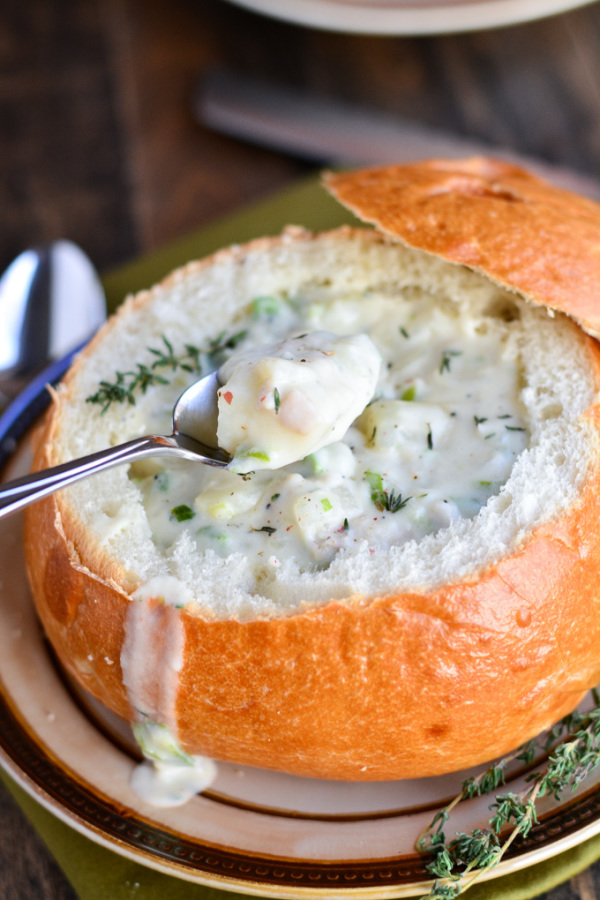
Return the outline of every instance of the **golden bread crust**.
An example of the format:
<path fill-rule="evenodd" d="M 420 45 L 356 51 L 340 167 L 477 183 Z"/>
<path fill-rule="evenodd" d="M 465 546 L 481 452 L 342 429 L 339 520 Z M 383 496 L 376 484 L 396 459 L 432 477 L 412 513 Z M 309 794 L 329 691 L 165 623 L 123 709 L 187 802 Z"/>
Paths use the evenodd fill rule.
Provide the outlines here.
<path fill-rule="evenodd" d="M 465 768 L 507 752 L 572 711 L 586 691 L 600 680 L 600 594 L 597 588 L 600 551 L 600 406 L 594 404 L 587 412 L 596 449 L 588 477 L 576 503 L 558 517 L 535 530 L 498 563 L 466 580 L 433 590 L 336 601 L 294 615 L 245 621 L 206 619 L 196 607 L 165 607 L 165 634 L 175 618 L 183 631 L 183 658 L 173 705 L 177 736 L 187 752 L 308 776 L 357 781 L 420 777 Z M 595 272 L 600 241 L 591 255 L 594 214 L 588 203 L 552 190 L 518 170 L 495 163 L 452 163 L 453 169 L 433 163 L 330 178 L 330 188 L 345 202 L 410 244 L 486 271 L 493 278 L 600 326 L 600 303 L 594 312 L 582 289 Z M 44 499 L 26 511 L 25 544 L 29 577 L 39 617 L 61 662 L 80 683 L 109 708 L 131 722 L 136 717 L 123 682 L 121 659 L 133 589 L 127 573 L 86 535 L 61 494 Z M 560 236 L 577 228 L 559 221 L 585 212 L 582 229 L 588 236 L 577 253 L 571 239 L 551 274 L 538 264 L 543 232 L 537 231 L 533 251 L 525 246 L 543 209 L 557 210 L 546 224 L 548 248 L 560 245 Z M 53 442 L 62 404 L 68 402 L 71 374 L 45 422 L 34 465 L 38 469 L 54 463 Z M 600 391 L 600 351 L 594 340 L 582 334 L 582 347 Z M 568 310 L 566 267 L 578 285 L 577 310 Z M 208 260 L 172 274 L 165 286 L 212 262 Z M 489 213 L 490 202 L 510 212 Z M 143 305 L 147 292 L 128 302 Z M 247 247 L 229 251 L 242 258 Z M 501 195 L 519 193 L 519 202 Z M 118 327 L 119 316 L 108 327 Z"/>
<path fill-rule="evenodd" d="M 467 160 L 437 160 L 325 176 L 325 185 L 334 196 L 360 218 L 407 244 L 481 272 L 503 286 L 520 292 L 536 303 L 550 306 L 571 316 L 592 334 L 600 335 L 600 304 L 597 297 L 600 280 L 600 207 L 595 202 L 552 186 L 519 167 L 483 157 L 475 157 Z"/>

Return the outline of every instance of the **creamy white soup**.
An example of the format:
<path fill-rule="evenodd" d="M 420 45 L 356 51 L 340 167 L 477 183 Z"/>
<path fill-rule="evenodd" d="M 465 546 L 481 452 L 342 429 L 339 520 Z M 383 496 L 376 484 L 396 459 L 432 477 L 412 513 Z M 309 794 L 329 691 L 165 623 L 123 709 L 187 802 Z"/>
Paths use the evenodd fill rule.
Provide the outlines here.
<path fill-rule="evenodd" d="M 241 552 L 257 565 L 278 568 L 282 559 L 295 559 L 301 571 L 327 567 L 338 553 L 351 553 L 355 545 L 389 548 L 442 529 L 456 519 L 473 517 L 507 479 L 516 456 L 528 445 L 527 417 L 520 398 L 521 378 L 516 323 L 483 313 L 465 314 L 452 303 L 420 296 L 401 300 L 386 293 L 334 295 L 316 290 L 300 297 L 270 296 L 254 298 L 245 318 L 236 323 L 237 337 L 221 370 L 219 433 L 220 443 L 235 455 L 230 469 L 157 463 L 145 478 L 134 465 L 131 476 L 138 482 L 156 546 L 166 551 L 186 530 L 200 553 L 208 549 L 221 556 Z M 161 431 L 163 410 L 149 426 Z"/>

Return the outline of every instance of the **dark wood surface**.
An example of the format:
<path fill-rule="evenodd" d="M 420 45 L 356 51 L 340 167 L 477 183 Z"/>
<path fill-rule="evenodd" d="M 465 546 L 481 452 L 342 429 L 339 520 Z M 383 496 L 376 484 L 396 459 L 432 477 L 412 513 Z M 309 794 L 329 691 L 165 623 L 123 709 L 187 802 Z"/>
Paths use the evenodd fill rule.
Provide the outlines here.
<path fill-rule="evenodd" d="M 64 236 L 79 242 L 101 270 L 117 265 L 290 184 L 311 170 L 308 163 L 213 133 L 194 122 L 192 93 L 198 77 L 213 65 L 221 65 L 349 101 L 501 145 L 600 177 L 600 7 L 596 4 L 536 22 L 476 33 L 417 38 L 366 36 L 321 31 L 272 20 L 217 0 L 2 0 L 0 16 L 0 270 L 25 246 Z M 11 798 L 0 790 L 0 897 L 10 900 L 72 900 L 74 893 Z M 595 900 L 600 897 L 600 864 L 544 896 L 544 900 Z"/>

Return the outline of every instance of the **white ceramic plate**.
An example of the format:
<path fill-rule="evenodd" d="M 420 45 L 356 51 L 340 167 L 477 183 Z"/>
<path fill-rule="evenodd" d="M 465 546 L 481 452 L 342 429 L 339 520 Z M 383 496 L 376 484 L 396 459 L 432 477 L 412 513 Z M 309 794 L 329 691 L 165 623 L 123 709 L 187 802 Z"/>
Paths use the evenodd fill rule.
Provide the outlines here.
<path fill-rule="evenodd" d="M 592 0 L 231 0 L 239 5 L 263 14 L 295 23 L 335 31 L 395 35 L 436 34 L 484 29 L 519 23 L 545 17 L 584 5 Z"/>
<path fill-rule="evenodd" d="M 157 809 L 143 803 L 130 788 L 129 779 L 137 760 L 129 745 L 129 733 L 98 717 L 97 709 L 69 687 L 54 662 L 38 626 L 25 578 L 20 515 L 0 520 L 0 763 L 25 789 L 55 815 L 96 842 L 149 867 L 197 883 L 245 893 L 290 898 L 323 896 L 368 898 L 415 897 L 427 892 L 425 860 L 414 851 L 415 840 L 438 807 L 455 795 L 466 773 L 419 781 L 367 784 L 320 782 L 219 763 L 218 779 L 211 789 L 179 809 Z M 500 866 L 487 875 L 492 878 L 538 863 L 600 832 L 600 784 L 591 779 L 562 803 L 548 801 L 541 811 L 540 821 L 525 841 L 515 843 Z M 485 824 L 489 798 L 461 803 L 456 827 L 465 830 Z M 27 468 L 28 438 L 22 438 L 4 477 L 15 477 Z M 525 774 L 522 770 L 511 774 L 508 789 L 519 790 Z M 32 411 L 26 408 L 10 428 L 18 431 Z"/>

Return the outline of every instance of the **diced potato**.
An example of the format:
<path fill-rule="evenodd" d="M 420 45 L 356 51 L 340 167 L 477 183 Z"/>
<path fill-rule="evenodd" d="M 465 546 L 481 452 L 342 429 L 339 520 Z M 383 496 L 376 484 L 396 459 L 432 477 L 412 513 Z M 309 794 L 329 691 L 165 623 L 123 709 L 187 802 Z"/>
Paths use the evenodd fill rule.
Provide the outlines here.
<path fill-rule="evenodd" d="M 314 490 L 297 498 L 294 504 L 294 518 L 305 542 L 310 545 L 323 540 L 330 534 L 343 527 L 346 514 L 346 506 L 333 491 Z"/>
<path fill-rule="evenodd" d="M 359 418 L 356 423 L 363 433 L 368 443 L 375 449 L 382 449 L 417 443 L 425 449 L 434 449 L 437 442 L 441 440 L 451 425 L 451 416 L 439 405 L 399 400 L 382 400 L 371 403 Z"/>

